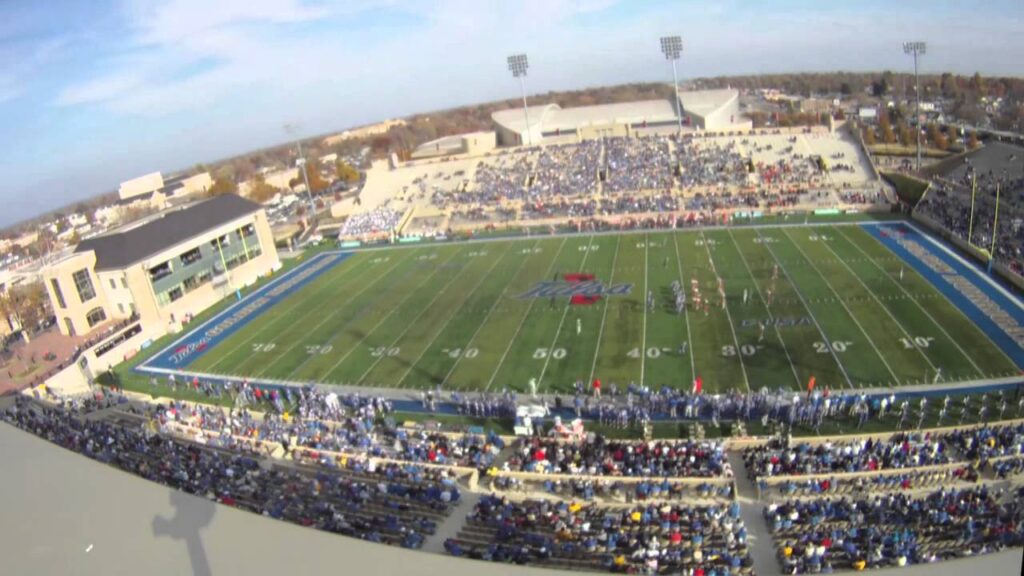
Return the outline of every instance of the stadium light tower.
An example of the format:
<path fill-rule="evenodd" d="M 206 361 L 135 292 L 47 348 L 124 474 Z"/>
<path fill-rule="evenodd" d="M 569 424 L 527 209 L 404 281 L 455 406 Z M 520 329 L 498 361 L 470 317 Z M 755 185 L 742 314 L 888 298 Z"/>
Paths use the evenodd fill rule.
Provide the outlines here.
<path fill-rule="evenodd" d="M 676 102 L 678 131 L 681 133 L 682 123 L 682 105 L 679 96 L 676 61 L 680 58 L 682 51 L 682 42 L 680 36 L 677 35 L 673 36 L 665 36 L 660 39 L 662 53 L 665 55 L 666 59 L 671 61 L 673 74 L 673 84 Z"/>
<path fill-rule="evenodd" d="M 922 41 L 909 41 L 903 43 L 903 49 L 906 54 L 913 56 L 915 81 L 915 95 L 916 105 L 915 114 L 917 121 L 917 170 L 920 171 L 921 167 L 921 135 L 922 125 L 920 113 L 920 88 L 918 72 L 918 56 L 926 54 L 926 43 Z"/>
<path fill-rule="evenodd" d="M 532 146 L 532 136 L 530 131 L 530 127 L 528 109 L 525 87 L 525 78 L 527 74 L 528 64 L 528 60 L 526 54 L 515 54 L 507 58 L 508 67 L 514 77 L 519 79 L 521 86 L 522 97 L 523 101 L 525 122 L 526 122 L 527 144 Z"/>
<path fill-rule="evenodd" d="M 307 193 L 307 197 L 310 205 L 310 224 L 312 229 L 312 224 L 316 217 L 316 209 L 309 184 L 305 158 L 303 155 L 301 144 L 301 139 L 297 138 L 296 142 L 298 154 L 297 164 L 300 168 Z M 284 129 L 290 135 L 294 135 L 296 128 L 293 124 L 285 124 Z"/>

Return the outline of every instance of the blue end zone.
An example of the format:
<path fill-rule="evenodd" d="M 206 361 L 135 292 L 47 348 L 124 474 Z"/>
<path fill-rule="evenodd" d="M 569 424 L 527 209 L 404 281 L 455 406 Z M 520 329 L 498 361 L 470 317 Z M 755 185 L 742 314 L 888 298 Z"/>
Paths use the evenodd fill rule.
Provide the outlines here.
<path fill-rule="evenodd" d="M 311 259 L 270 282 L 194 329 L 189 330 L 186 334 L 136 368 L 140 373 L 153 370 L 170 371 L 180 370 L 267 310 L 352 255 L 348 253 L 329 252 L 316 255 Z"/>
<path fill-rule="evenodd" d="M 1024 305 L 976 268 L 972 266 L 930 237 L 903 223 L 888 223 L 884 224 L 863 224 L 863 228 L 925 277 L 976 324 L 1020 368 L 1024 368 L 1024 350 L 1021 343 L 1021 328 L 1024 324 Z M 966 281 L 1005 313 L 1011 324 L 1016 324 L 1017 340 L 1007 331 L 1006 322 L 1001 326 L 973 300 L 954 285 L 954 281 L 962 283 Z M 932 268 L 924 259 L 945 267 L 942 271 Z M 915 245 L 926 252 L 918 254 Z"/>

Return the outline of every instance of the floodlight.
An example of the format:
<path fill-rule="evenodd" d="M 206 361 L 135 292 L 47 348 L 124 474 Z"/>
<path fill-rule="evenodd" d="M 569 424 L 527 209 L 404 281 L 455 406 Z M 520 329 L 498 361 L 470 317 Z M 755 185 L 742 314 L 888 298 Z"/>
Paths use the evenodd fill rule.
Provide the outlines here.
<path fill-rule="evenodd" d="M 922 41 L 908 41 L 903 43 L 903 49 L 906 54 L 913 56 L 914 64 L 916 112 L 915 115 L 920 128 L 923 124 L 920 112 L 920 88 L 918 70 L 918 56 L 926 53 L 926 42 Z M 917 137 L 917 170 L 920 171 L 921 167 L 921 136 L 919 131 Z"/>
<path fill-rule="evenodd" d="M 514 77 L 519 78 L 526 75 L 528 67 L 528 60 L 526 54 L 517 54 L 508 57 L 507 61 L 509 70 L 512 72 Z"/>
<path fill-rule="evenodd" d="M 660 39 L 661 49 L 667 60 L 678 60 L 680 57 L 683 49 L 682 44 L 681 37 L 677 35 L 673 36 L 665 36 Z"/>

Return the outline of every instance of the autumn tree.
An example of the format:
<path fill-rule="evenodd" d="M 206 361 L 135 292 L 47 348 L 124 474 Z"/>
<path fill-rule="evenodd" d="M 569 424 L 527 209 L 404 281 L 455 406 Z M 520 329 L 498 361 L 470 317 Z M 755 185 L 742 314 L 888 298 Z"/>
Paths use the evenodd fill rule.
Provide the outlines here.
<path fill-rule="evenodd" d="M 863 132 L 863 138 L 866 145 L 874 145 L 876 142 L 876 138 L 875 133 L 873 128 L 869 126 L 865 126 Z"/>
<path fill-rule="evenodd" d="M 336 162 L 335 168 L 336 178 L 344 182 L 351 183 L 359 181 L 360 177 L 359 170 L 340 160 Z"/>
<path fill-rule="evenodd" d="M 237 186 L 233 180 L 223 177 L 218 177 L 213 182 L 207 193 L 211 197 L 224 194 L 237 193 Z"/>
<path fill-rule="evenodd" d="M 267 183 L 262 175 L 258 174 L 251 179 L 247 194 L 248 198 L 253 201 L 261 204 L 267 202 L 277 194 L 279 190 L 273 186 Z"/>
<path fill-rule="evenodd" d="M 901 144 L 908 147 L 915 144 L 915 129 L 905 123 L 901 123 L 899 126 L 899 139 Z"/>
<path fill-rule="evenodd" d="M 944 133 L 940 129 L 938 125 L 933 123 L 928 126 L 928 136 L 933 147 L 942 150 L 946 150 L 948 147 L 948 139 Z"/>
<path fill-rule="evenodd" d="M 30 332 L 36 328 L 49 314 L 49 299 L 41 281 L 29 284 L 21 285 L 10 289 L 0 296 L 0 313 L 13 320 L 22 328 L 25 340 L 30 341 Z"/>
<path fill-rule="evenodd" d="M 977 148 L 980 144 L 976 132 L 971 132 L 968 137 L 968 143 L 967 141 L 968 148 L 973 149 Z"/>

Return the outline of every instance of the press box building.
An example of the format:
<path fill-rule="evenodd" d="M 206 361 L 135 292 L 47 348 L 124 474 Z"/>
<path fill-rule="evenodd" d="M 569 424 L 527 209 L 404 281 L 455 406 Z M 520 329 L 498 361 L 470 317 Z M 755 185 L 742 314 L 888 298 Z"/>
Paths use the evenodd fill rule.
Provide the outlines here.
<path fill-rule="evenodd" d="M 265 212 L 259 205 L 235 195 L 226 194 L 161 213 L 147 220 L 81 242 L 70 255 L 46 267 L 42 274 L 60 330 L 67 335 L 86 335 L 105 322 L 137 316 L 145 328 L 163 328 L 180 321 L 190 314 L 197 314 L 238 289 L 279 268 L 280 264 Z"/>

